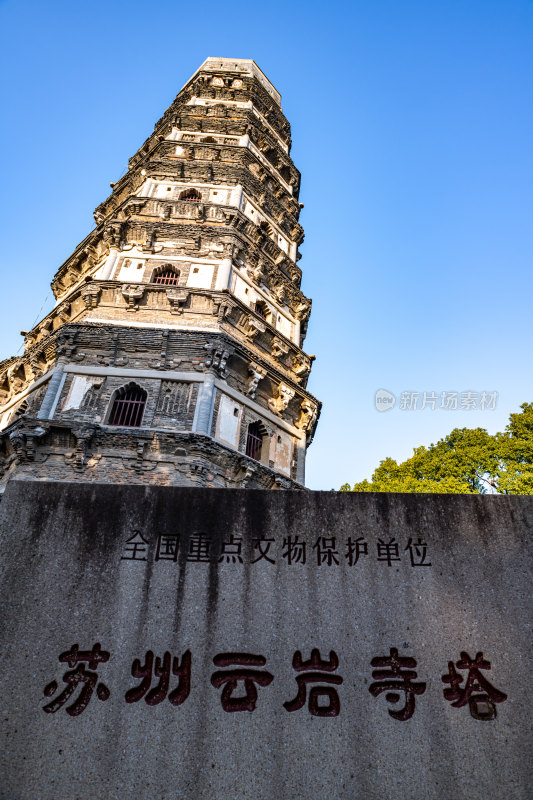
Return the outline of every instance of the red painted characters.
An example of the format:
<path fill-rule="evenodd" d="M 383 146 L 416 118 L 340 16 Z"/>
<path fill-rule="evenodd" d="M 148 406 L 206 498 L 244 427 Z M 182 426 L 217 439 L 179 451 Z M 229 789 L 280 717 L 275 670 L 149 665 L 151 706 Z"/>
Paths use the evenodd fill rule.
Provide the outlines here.
<path fill-rule="evenodd" d="M 98 675 L 96 671 L 99 664 L 107 662 L 110 656 L 109 652 L 101 650 L 100 643 L 96 643 L 90 651 L 79 650 L 79 644 L 74 644 L 71 649 L 60 654 L 59 661 L 66 663 L 72 668 L 63 675 L 63 680 L 67 685 L 59 695 L 42 709 L 47 713 L 55 713 L 71 698 L 78 686 L 82 687 L 78 697 L 64 710 L 71 716 L 77 716 L 85 710 L 92 696 L 95 686 L 97 697 L 104 702 L 110 697 L 110 689 L 102 682 L 98 683 Z M 53 695 L 59 687 L 55 680 L 45 686 L 44 693 L 47 698 Z M 88 665 L 89 669 L 85 669 L 84 662 Z"/>

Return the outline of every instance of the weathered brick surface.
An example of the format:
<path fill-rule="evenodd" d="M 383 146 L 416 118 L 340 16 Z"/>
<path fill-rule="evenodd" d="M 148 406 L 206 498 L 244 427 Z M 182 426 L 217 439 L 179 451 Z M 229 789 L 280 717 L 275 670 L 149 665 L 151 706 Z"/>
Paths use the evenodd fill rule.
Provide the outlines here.
<path fill-rule="evenodd" d="M 152 426 L 184 431 L 192 429 L 198 393 L 199 384 L 174 381 L 162 381 L 160 386 L 158 399 L 152 422 Z"/>
<path fill-rule="evenodd" d="M 20 480 L 44 480 L 127 484 L 132 483 L 170 485 L 207 485 L 219 488 L 245 487 L 252 488 L 303 488 L 295 482 L 277 473 L 268 463 L 262 464 L 209 437 L 185 431 L 153 431 L 148 428 L 126 429 L 75 424 L 71 427 L 54 423 L 42 437 L 34 451 L 32 439 L 19 432 L 15 443 L 16 449 L 4 474 L 5 480 L 15 475 Z"/>

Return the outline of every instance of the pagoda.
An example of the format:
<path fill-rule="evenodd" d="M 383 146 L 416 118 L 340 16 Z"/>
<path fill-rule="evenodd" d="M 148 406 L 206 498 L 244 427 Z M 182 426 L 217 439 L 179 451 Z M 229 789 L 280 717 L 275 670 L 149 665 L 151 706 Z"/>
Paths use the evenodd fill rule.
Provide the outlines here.
<path fill-rule="evenodd" d="M 181 90 L 152 133 L 129 162 L 129 168 L 94 214 L 96 226 L 59 268 L 51 284 L 57 302 L 53 310 L 25 335 L 24 355 L 0 362 L 0 492 L 10 479 L 253 488 L 304 488 L 306 451 L 316 426 L 321 404 L 305 389 L 313 358 L 302 350 L 312 301 L 302 294 L 298 249 L 304 237 L 299 221 L 300 175 L 290 158 L 291 128 L 282 112 L 280 95 L 252 59 L 208 58 Z"/>

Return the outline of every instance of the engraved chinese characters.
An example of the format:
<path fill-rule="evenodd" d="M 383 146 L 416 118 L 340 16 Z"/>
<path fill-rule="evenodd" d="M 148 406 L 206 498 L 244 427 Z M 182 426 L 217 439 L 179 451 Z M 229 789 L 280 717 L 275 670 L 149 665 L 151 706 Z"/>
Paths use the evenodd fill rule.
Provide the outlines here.
<path fill-rule="evenodd" d="M 451 702 L 454 707 L 462 707 L 468 703 L 472 718 L 483 720 L 490 720 L 496 718 L 496 708 L 494 704 L 503 702 L 507 699 L 507 695 L 497 689 L 481 674 L 480 670 L 491 670 L 491 663 L 483 657 L 483 652 L 478 652 L 475 659 L 471 659 L 467 652 L 462 651 L 460 660 L 455 663 L 459 670 L 469 670 L 466 677 L 458 674 L 452 661 L 448 665 L 449 673 L 442 677 L 442 682 L 450 684 L 450 688 L 444 689 L 444 697 Z M 464 679 L 465 685 L 460 687 Z"/>
<path fill-rule="evenodd" d="M 381 692 L 386 691 L 386 700 L 395 705 L 400 699 L 400 692 L 404 692 L 405 698 L 405 706 L 400 710 L 389 710 L 390 716 L 403 722 L 413 716 L 415 708 L 415 695 L 422 695 L 426 689 L 426 683 L 412 681 L 417 677 L 417 673 L 413 668 L 417 666 L 416 659 L 409 657 L 399 657 L 397 648 L 391 648 L 389 657 L 377 657 L 372 659 L 371 666 L 378 668 L 373 671 L 372 676 L 376 681 L 369 686 L 370 693 L 376 698 Z"/>
<path fill-rule="evenodd" d="M 166 561 L 177 562 L 179 555 L 188 563 L 219 563 L 237 565 L 262 562 L 269 564 L 284 563 L 290 567 L 315 562 L 317 567 L 356 567 L 371 559 L 391 567 L 397 562 L 403 562 L 412 568 L 431 567 L 432 563 L 428 558 L 428 544 L 419 536 L 415 541 L 410 536 L 407 541 L 399 542 L 393 536 L 387 541 L 379 537 L 376 542 L 370 543 L 362 536 L 341 538 L 336 536 L 319 536 L 313 544 L 308 544 L 300 535 L 289 535 L 278 540 L 273 537 L 252 538 L 250 549 L 246 548 L 245 540 L 241 535 L 229 534 L 220 540 L 204 532 L 195 532 L 182 542 L 177 533 L 157 535 L 154 545 L 136 529 L 123 545 L 121 560 L 144 562 L 151 560 L 155 562 Z"/>
<path fill-rule="evenodd" d="M 166 650 L 161 658 L 148 649 L 142 660 L 136 657 L 131 667 L 131 675 L 141 681 L 138 685 L 128 689 L 124 695 L 126 703 L 133 704 L 143 700 L 149 706 L 157 705 L 167 699 L 174 708 L 188 701 L 191 690 L 192 656 L 188 649 L 179 658 Z M 337 717 L 341 711 L 339 688 L 345 681 L 338 673 L 339 657 L 335 651 L 330 651 L 327 659 L 322 657 L 318 648 L 312 648 L 310 658 L 304 661 L 300 649 L 293 654 L 292 662 L 297 688 L 296 696 L 282 703 L 288 713 L 301 711 L 307 703 L 309 713 L 318 717 Z M 220 702 L 224 712 L 255 711 L 258 700 L 258 687 L 267 688 L 276 676 L 266 668 L 267 658 L 260 654 L 233 651 L 219 653 L 212 658 L 216 669 L 209 680 L 215 689 L 221 689 Z M 507 695 L 492 685 L 480 671 L 492 669 L 490 663 L 479 651 L 474 660 L 463 650 L 459 661 L 448 663 L 449 672 L 441 678 L 450 687 L 443 689 L 443 696 L 455 707 L 469 706 L 471 716 L 477 720 L 487 721 L 496 719 L 496 704 L 506 701 Z M 105 702 L 111 695 L 110 689 L 99 679 L 96 669 L 110 660 L 110 653 L 101 649 L 100 643 L 95 643 L 91 650 L 82 651 L 77 643 L 59 656 L 59 661 L 76 668 L 66 672 L 63 677 L 66 686 L 60 694 L 42 709 L 47 713 L 54 713 L 61 709 L 80 686 L 79 693 L 65 710 L 70 716 L 77 716 L 85 711 L 96 687 L 96 697 Z M 389 656 L 378 656 L 371 659 L 373 683 L 367 689 L 376 698 L 384 691 L 386 701 L 394 706 L 403 699 L 403 707 L 387 710 L 392 719 L 405 723 L 415 713 L 415 696 L 425 694 L 427 682 L 417 680 L 417 660 L 411 656 L 399 656 L 398 649 L 391 646 Z M 49 698 L 57 692 L 58 685 L 55 680 L 45 685 L 44 694 Z M 468 670 L 466 675 L 459 674 L 457 670 Z"/>
<path fill-rule="evenodd" d="M 286 710 L 292 712 L 300 709 L 305 705 L 307 684 L 323 683 L 337 685 L 342 684 L 343 680 L 342 676 L 330 674 L 337 669 L 339 662 L 337 654 L 331 650 L 328 661 L 321 659 L 319 650 L 315 648 L 311 653 L 311 658 L 307 661 L 303 661 L 301 651 L 296 651 L 293 658 L 293 667 L 295 671 L 301 673 L 296 678 L 298 686 L 298 693 L 292 701 L 283 703 Z M 337 716 L 340 712 L 340 703 L 337 691 L 331 686 L 313 685 L 309 693 L 309 712 L 316 716 Z M 327 704 L 318 702 L 320 697 L 327 697 Z"/>
<path fill-rule="evenodd" d="M 65 709 L 69 715 L 76 716 L 82 713 L 88 705 L 95 687 L 99 699 L 105 701 L 110 697 L 110 691 L 104 683 L 98 683 L 98 677 L 96 670 L 99 664 L 107 662 L 110 656 L 109 652 L 101 650 L 100 644 L 96 642 L 91 651 L 80 651 L 78 644 L 74 644 L 69 651 L 63 652 L 59 657 L 59 661 L 67 663 L 72 668 L 63 675 L 63 680 L 67 685 L 61 693 L 51 702 L 45 706 L 43 710 L 48 713 L 55 713 L 66 703 L 81 683 L 81 691 L 73 703 Z M 58 685 L 55 680 L 46 685 L 44 692 L 45 696 L 50 697 L 57 691 Z M 84 661 L 88 664 L 89 670 L 84 669 Z"/>
<path fill-rule="evenodd" d="M 133 663 L 131 672 L 134 677 L 143 679 L 138 687 L 130 689 L 125 695 L 126 702 L 131 703 L 137 702 L 144 697 L 146 704 L 155 705 L 161 703 L 167 696 L 171 704 L 179 705 L 186 700 L 190 692 L 191 654 L 189 650 L 184 653 L 180 663 L 177 657 L 172 658 L 172 675 L 179 677 L 178 686 L 168 695 L 171 669 L 171 652 L 165 651 L 162 661 L 159 657 L 154 658 L 154 653 L 150 650 L 146 653 L 144 665 L 137 658 Z M 150 689 L 152 680 L 152 672 L 155 677 L 159 678 L 159 682 L 156 687 Z"/>
<path fill-rule="evenodd" d="M 275 676 L 265 670 L 250 669 L 253 667 L 260 667 L 265 666 L 266 660 L 264 656 L 241 653 L 223 653 L 214 657 L 213 661 L 215 666 L 227 668 L 235 664 L 238 668 L 217 671 L 212 675 L 211 680 L 212 685 L 217 688 L 224 686 L 221 696 L 221 704 L 225 711 L 232 712 L 245 710 L 251 712 L 255 709 L 257 698 L 257 690 L 255 684 L 263 687 L 269 685 Z M 241 680 L 244 684 L 245 696 L 234 696 L 234 692 Z"/>

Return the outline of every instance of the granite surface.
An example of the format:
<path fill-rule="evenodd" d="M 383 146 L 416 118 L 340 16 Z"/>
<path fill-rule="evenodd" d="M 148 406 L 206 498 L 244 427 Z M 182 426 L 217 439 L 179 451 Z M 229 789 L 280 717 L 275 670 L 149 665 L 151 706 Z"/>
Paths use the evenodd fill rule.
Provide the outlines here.
<path fill-rule="evenodd" d="M 533 797 L 531 766 L 531 560 L 528 553 L 533 523 L 533 498 L 424 495 L 392 495 L 176 488 L 12 482 L 0 503 L 0 582 L 3 604 L 0 626 L 1 723 L 0 792 L 1 800 L 75 800 L 88 798 L 159 800 L 294 800 L 301 798 L 360 800 L 524 799 Z"/>

